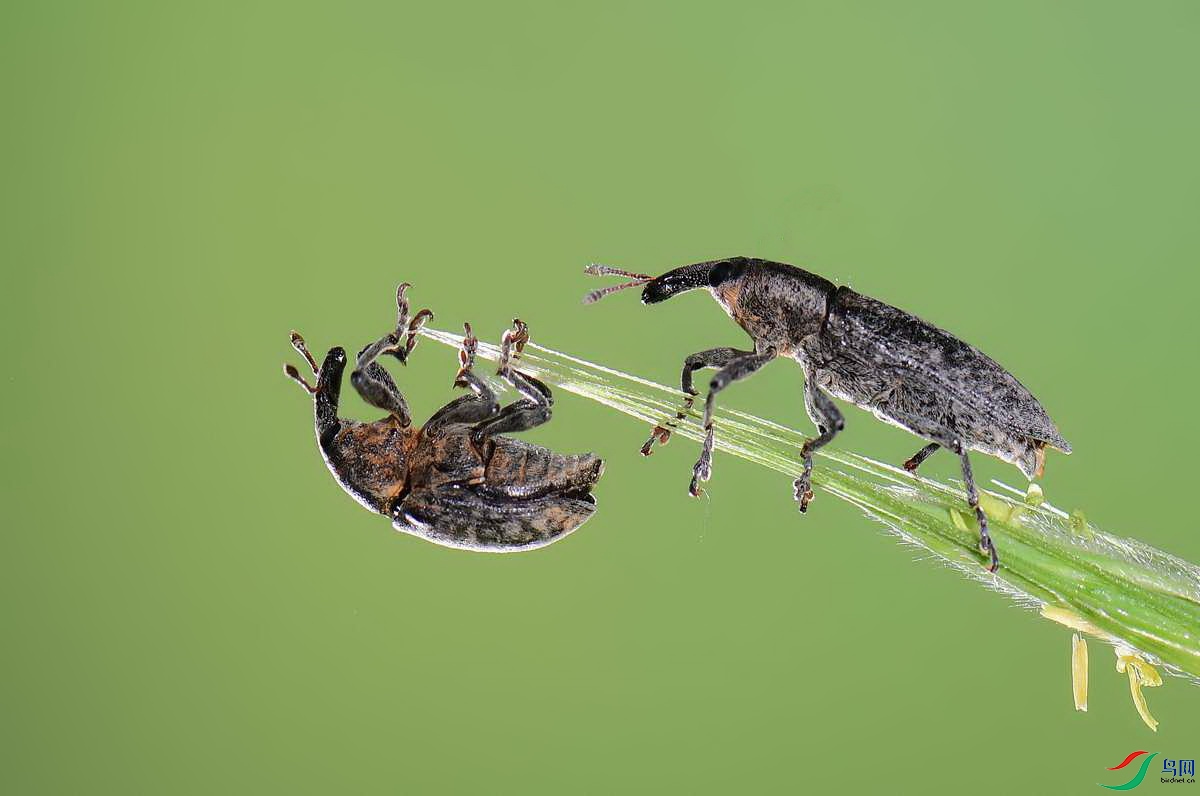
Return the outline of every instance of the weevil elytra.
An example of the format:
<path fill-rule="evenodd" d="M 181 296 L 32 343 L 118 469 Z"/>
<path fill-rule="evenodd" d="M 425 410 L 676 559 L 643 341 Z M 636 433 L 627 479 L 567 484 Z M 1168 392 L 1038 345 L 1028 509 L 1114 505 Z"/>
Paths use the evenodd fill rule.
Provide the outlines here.
<path fill-rule="evenodd" d="M 316 436 L 323 459 L 340 486 L 367 509 L 390 517 L 396 529 L 444 546 L 491 552 L 509 552 L 538 548 L 559 540 L 590 519 L 597 505 L 591 491 L 603 472 L 603 461 L 593 454 L 562 455 L 545 448 L 499 435 L 532 429 L 550 420 L 553 397 L 549 387 L 513 366 L 528 338 L 527 326 L 519 320 L 503 336 L 498 374 L 515 387 L 521 398 L 502 408 L 488 383 L 473 372 L 477 341 L 467 323 L 454 386 L 471 390 L 438 410 L 423 426 L 413 426 L 406 400 L 377 358 L 388 354 L 405 364 L 415 345 L 419 328 L 433 313 L 423 309 L 410 320 L 405 283 L 397 289 L 398 321 L 393 331 L 359 351 L 351 376 L 352 386 L 367 403 L 389 413 L 377 421 L 363 422 L 337 417 L 339 394 L 347 357 L 341 346 L 330 349 L 319 367 L 300 334 L 292 331 L 292 346 L 306 359 L 318 382 L 311 386 L 290 363 L 284 371 L 313 396 Z"/>
<path fill-rule="evenodd" d="M 804 371 L 804 405 L 819 434 L 805 442 L 800 451 L 803 469 L 793 486 L 800 512 L 805 512 L 813 495 L 810 485 L 814 452 L 828 443 L 844 428 L 844 420 L 831 395 L 872 412 L 876 417 L 930 441 L 903 464 L 911 472 L 940 447 L 960 458 L 967 500 L 979 523 L 979 550 L 989 557 L 989 570 L 996 571 L 999 560 L 973 478 L 968 451 L 979 451 L 1012 463 L 1031 479 L 1042 474 L 1047 445 L 1068 453 L 1072 450 L 1035 397 L 1010 373 L 980 351 L 947 332 L 911 314 L 793 266 L 755 258 L 735 257 L 683 266 L 656 277 L 595 265 L 586 269 L 587 274 L 629 276 L 633 281 L 587 293 L 585 304 L 629 287 L 642 287 L 642 303 L 655 304 L 692 289 L 705 288 L 754 341 L 753 350 L 718 348 L 698 352 L 685 359 L 681 380 L 686 412 L 697 392 L 692 383 L 695 369 L 719 368 L 709 385 L 703 416 L 705 438 L 688 491 L 699 497 L 701 482 L 710 479 L 714 439 L 713 414 L 715 395 L 735 381 L 750 375 L 778 356 L 794 359 Z M 641 451 L 648 456 L 655 440 L 665 441 L 670 431 L 658 425 Z"/>

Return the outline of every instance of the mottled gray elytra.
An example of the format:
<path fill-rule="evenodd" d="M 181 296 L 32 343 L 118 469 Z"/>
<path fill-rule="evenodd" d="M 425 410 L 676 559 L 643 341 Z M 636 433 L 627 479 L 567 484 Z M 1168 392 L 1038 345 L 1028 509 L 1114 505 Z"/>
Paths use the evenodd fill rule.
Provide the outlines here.
<path fill-rule="evenodd" d="M 459 356 L 460 366 L 453 385 L 471 391 L 440 408 L 423 426 L 413 426 L 406 401 L 389 374 L 376 359 L 387 354 L 405 364 L 417 341 L 417 331 L 432 312 L 423 309 L 409 321 L 406 282 L 397 289 L 398 320 L 394 330 L 359 352 L 350 382 L 367 403 L 389 413 L 377 421 L 363 422 L 337 417 L 340 388 L 347 357 L 341 346 L 331 349 L 319 367 L 299 334 L 292 331 L 292 345 L 305 358 L 318 380 L 312 387 L 290 363 L 284 372 L 313 396 L 316 436 L 324 462 L 342 488 L 367 509 L 388 516 L 396 529 L 444 546 L 490 552 L 510 552 L 539 548 L 561 539 L 587 521 L 597 508 L 591 490 L 603 473 L 603 461 L 593 454 L 565 455 L 500 434 L 526 431 L 550 420 L 553 397 L 548 386 L 512 366 L 528 339 L 527 326 L 517 318 L 503 337 L 498 373 L 518 391 L 520 399 L 502 408 L 488 384 L 473 372 L 477 342 L 468 323 Z"/>
<path fill-rule="evenodd" d="M 971 472 L 968 450 L 980 451 L 1014 464 L 1030 479 L 1042 475 L 1047 445 L 1068 453 L 1072 450 L 1038 401 L 1013 375 L 977 349 L 916 316 L 791 265 L 754 258 L 736 257 L 683 266 L 656 277 L 595 265 L 585 269 L 590 275 L 625 275 L 634 281 L 586 294 L 586 304 L 617 290 L 642 286 L 642 303 L 656 304 L 688 290 L 704 287 L 752 339 L 754 350 L 719 348 L 698 352 L 685 359 L 680 385 L 687 398 L 676 419 L 682 419 L 692 404 L 694 370 L 711 367 L 720 368 L 709 384 L 703 419 L 706 436 L 688 491 L 695 496 L 701 495 L 700 482 L 710 479 L 714 438 L 713 413 L 715 395 L 732 382 L 750 375 L 777 356 L 794 359 L 805 372 L 804 405 L 819 434 L 802 445 L 803 472 L 794 483 L 794 495 L 803 513 L 811 499 L 812 452 L 829 443 L 844 426 L 844 418 L 829 394 L 872 412 L 878 418 L 931 441 L 903 464 L 911 472 L 942 446 L 960 458 L 967 500 L 978 519 L 980 551 L 989 556 L 989 569 L 994 572 L 1000 565 Z M 655 441 L 666 442 L 670 429 L 657 425 L 641 451 L 648 456 Z"/>

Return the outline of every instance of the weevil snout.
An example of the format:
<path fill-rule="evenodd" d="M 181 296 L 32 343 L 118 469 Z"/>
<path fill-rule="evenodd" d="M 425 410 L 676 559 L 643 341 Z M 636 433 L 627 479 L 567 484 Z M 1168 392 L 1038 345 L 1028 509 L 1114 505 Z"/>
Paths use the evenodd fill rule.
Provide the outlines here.
<path fill-rule="evenodd" d="M 651 304 L 664 301 L 680 293 L 699 288 L 707 288 L 719 283 L 728 277 L 725 273 L 717 274 L 716 271 L 721 270 L 724 265 L 723 261 L 714 261 L 681 267 L 668 272 L 650 281 L 643 290 L 641 299 L 644 304 Z"/>

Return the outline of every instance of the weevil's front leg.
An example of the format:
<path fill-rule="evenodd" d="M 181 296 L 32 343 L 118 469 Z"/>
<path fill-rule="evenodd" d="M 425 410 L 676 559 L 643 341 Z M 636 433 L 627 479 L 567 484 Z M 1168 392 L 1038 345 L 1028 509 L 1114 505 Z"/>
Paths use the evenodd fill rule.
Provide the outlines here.
<path fill-rule="evenodd" d="M 391 377 L 376 360 L 381 355 L 392 355 L 402 363 L 406 363 L 408 355 L 415 345 L 417 331 L 426 319 L 432 317 L 433 313 L 427 309 L 422 309 L 410 323 L 408 316 L 409 304 L 405 294 L 409 284 L 403 282 L 397 289 L 396 297 L 397 309 L 397 323 L 392 331 L 360 350 L 351 377 L 351 383 L 366 403 L 388 412 L 406 426 L 411 425 L 411 418 L 406 401 Z M 407 339 L 402 345 L 402 339 L 407 333 Z"/>
<path fill-rule="evenodd" d="M 989 571 L 994 573 L 998 570 L 999 560 L 994 543 L 989 534 L 987 517 L 980 504 L 966 447 L 959 445 L 956 450 L 959 454 L 961 459 L 963 479 L 967 494 L 968 503 L 975 512 L 979 527 L 979 551 L 989 555 Z"/>
<path fill-rule="evenodd" d="M 924 461 L 941 447 L 940 443 L 935 442 L 928 444 L 903 463 L 903 468 L 907 471 L 915 473 L 918 468 Z"/>
<path fill-rule="evenodd" d="M 776 356 L 774 349 L 768 349 L 762 354 L 749 354 L 734 359 L 717 372 L 711 381 L 706 399 L 703 420 L 705 436 L 700 456 L 693 468 L 693 475 L 689 487 L 689 494 L 695 497 L 701 496 L 700 482 L 709 480 L 711 476 L 712 453 L 715 441 L 713 418 L 716 394 L 733 382 L 751 375 Z"/>
<path fill-rule="evenodd" d="M 712 367 L 723 367 L 735 359 L 753 355 L 753 351 L 747 351 L 726 347 L 697 352 L 686 358 L 681 375 L 681 389 L 685 395 L 685 400 L 675 414 L 674 422 L 668 421 L 654 426 L 650 436 L 641 448 L 642 456 L 652 455 L 654 443 L 666 444 L 669 440 L 672 431 L 687 415 L 694 405 L 694 397 L 699 394 L 693 385 L 693 373 L 697 370 Z"/>
<path fill-rule="evenodd" d="M 831 441 L 844 427 L 844 418 L 831 397 L 816 385 L 812 374 L 806 374 L 804 388 L 804 399 L 807 412 L 819 431 L 819 436 L 806 440 L 801 449 L 803 468 L 801 477 L 794 481 L 794 496 L 800 512 L 804 513 L 813 497 L 811 486 L 811 477 L 813 466 L 813 453 Z"/>
<path fill-rule="evenodd" d="M 390 375 L 374 358 L 381 352 L 377 349 L 374 355 L 370 355 L 371 350 L 376 348 L 378 344 L 365 346 L 359 353 L 355 369 L 351 375 L 351 383 L 365 402 L 387 412 L 398 420 L 405 428 L 411 424 L 411 417 L 407 403 Z"/>
<path fill-rule="evenodd" d="M 518 352 L 528 339 L 527 328 L 520 320 L 514 320 L 514 331 L 506 332 L 501 345 L 501 356 L 497 373 L 508 381 L 521 395 L 520 399 L 502 408 L 494 417 L 476 425 L 470 434 L 472 443 L 485 461 L 490 458 L 487 446 L 490 437 L 500 434 L 526 431 L 548 422 L 552 415 L 553 396 L 549 387 L 534 377 L 519 372 L 510 364 L 514 349 Z"/>
<path fill-rule="evenodd" d="M 444 406 L 435 413 L 425 425 L 424 430 L 427 435 L 450 423 L 479 423 L 495 416 L 499 410 L 499 404 L 495 393 L 487 383 L 473 372 L 478 341 L 474 335 L 470 323 L 464 324 L 465 334 L 459 353 L 460 367 L 453 384 L 457 387 L 470 389 L 472 394 L 459 397 Z"/>

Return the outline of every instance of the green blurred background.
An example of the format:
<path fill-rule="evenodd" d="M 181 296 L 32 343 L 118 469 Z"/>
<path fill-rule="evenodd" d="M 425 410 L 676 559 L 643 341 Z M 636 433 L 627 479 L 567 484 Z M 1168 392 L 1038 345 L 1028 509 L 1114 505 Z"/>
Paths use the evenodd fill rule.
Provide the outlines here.
<path fill-rule="evenodd" d="M 828 495 L 798 517 L 786 478 L 719 454 L 708 501 L 685 496 L 695 445 L 678 440 L 648 461 L 635 455 L 647 429 L 598 405 L 561 395 L 553 423 L 528 436 L 562 450 L 595 450 L 608 460 L 597 516 L 576 535 L 541 552 L 505 557 L 463 554 L 397 534 L 339 491 L 314 448 L 309 402 L 280 372 L 294 327 L 317 349 L 358 346 L 387 330 L 397 281 L 451 330 L 467 318 L 490 340 L 520 313 L 540 343 L 671 384 L 686 353 L 745 339 L 703 293 L 649 309 L 628 294 L 582 309 L 592 259 L 652 272 L 719 255 L 748 254 L 793 262 L 911 310 L 961 335 L 1007 365 L 1043 400 L 1077 453 L 1049 456 L 1047 497 L 1111 529 L 1196 560 L 1194 421 L 1200 110 L 1195 100 L 1200 14 L 1195 3 L 964 3 L 504 4 L 251 3 L 10 3 L 0 13 L 3 98 L 4 412 L 0 789 L 8 793 L 467 793 L 1090 792 L 1134 748 L 1182 759 L 1200 756 L 1200 690 L 1176 678 L 1148 694 L 1160 733 L 1140 723 L 1109 649 L 1093 642 L 1091 713 L 1071 709 L 1068 632 L 928 562 Z M 726 403 L 805 429 L 799 369 L 782 362 L 726 393 Z M 455 353 L 427 341 L 397 378 L 421 418 L 449 399 Z M 842 446 L 898 462 L 916 449 L 916 440 L 851 409 Z M 1015 468 L 977 457 L 980 475 L 1023 484 Z M 928 471 L 951 478 L 955 462 L 937 456 Z M 374 416 L 349 394 L 346 414 Z"/>

